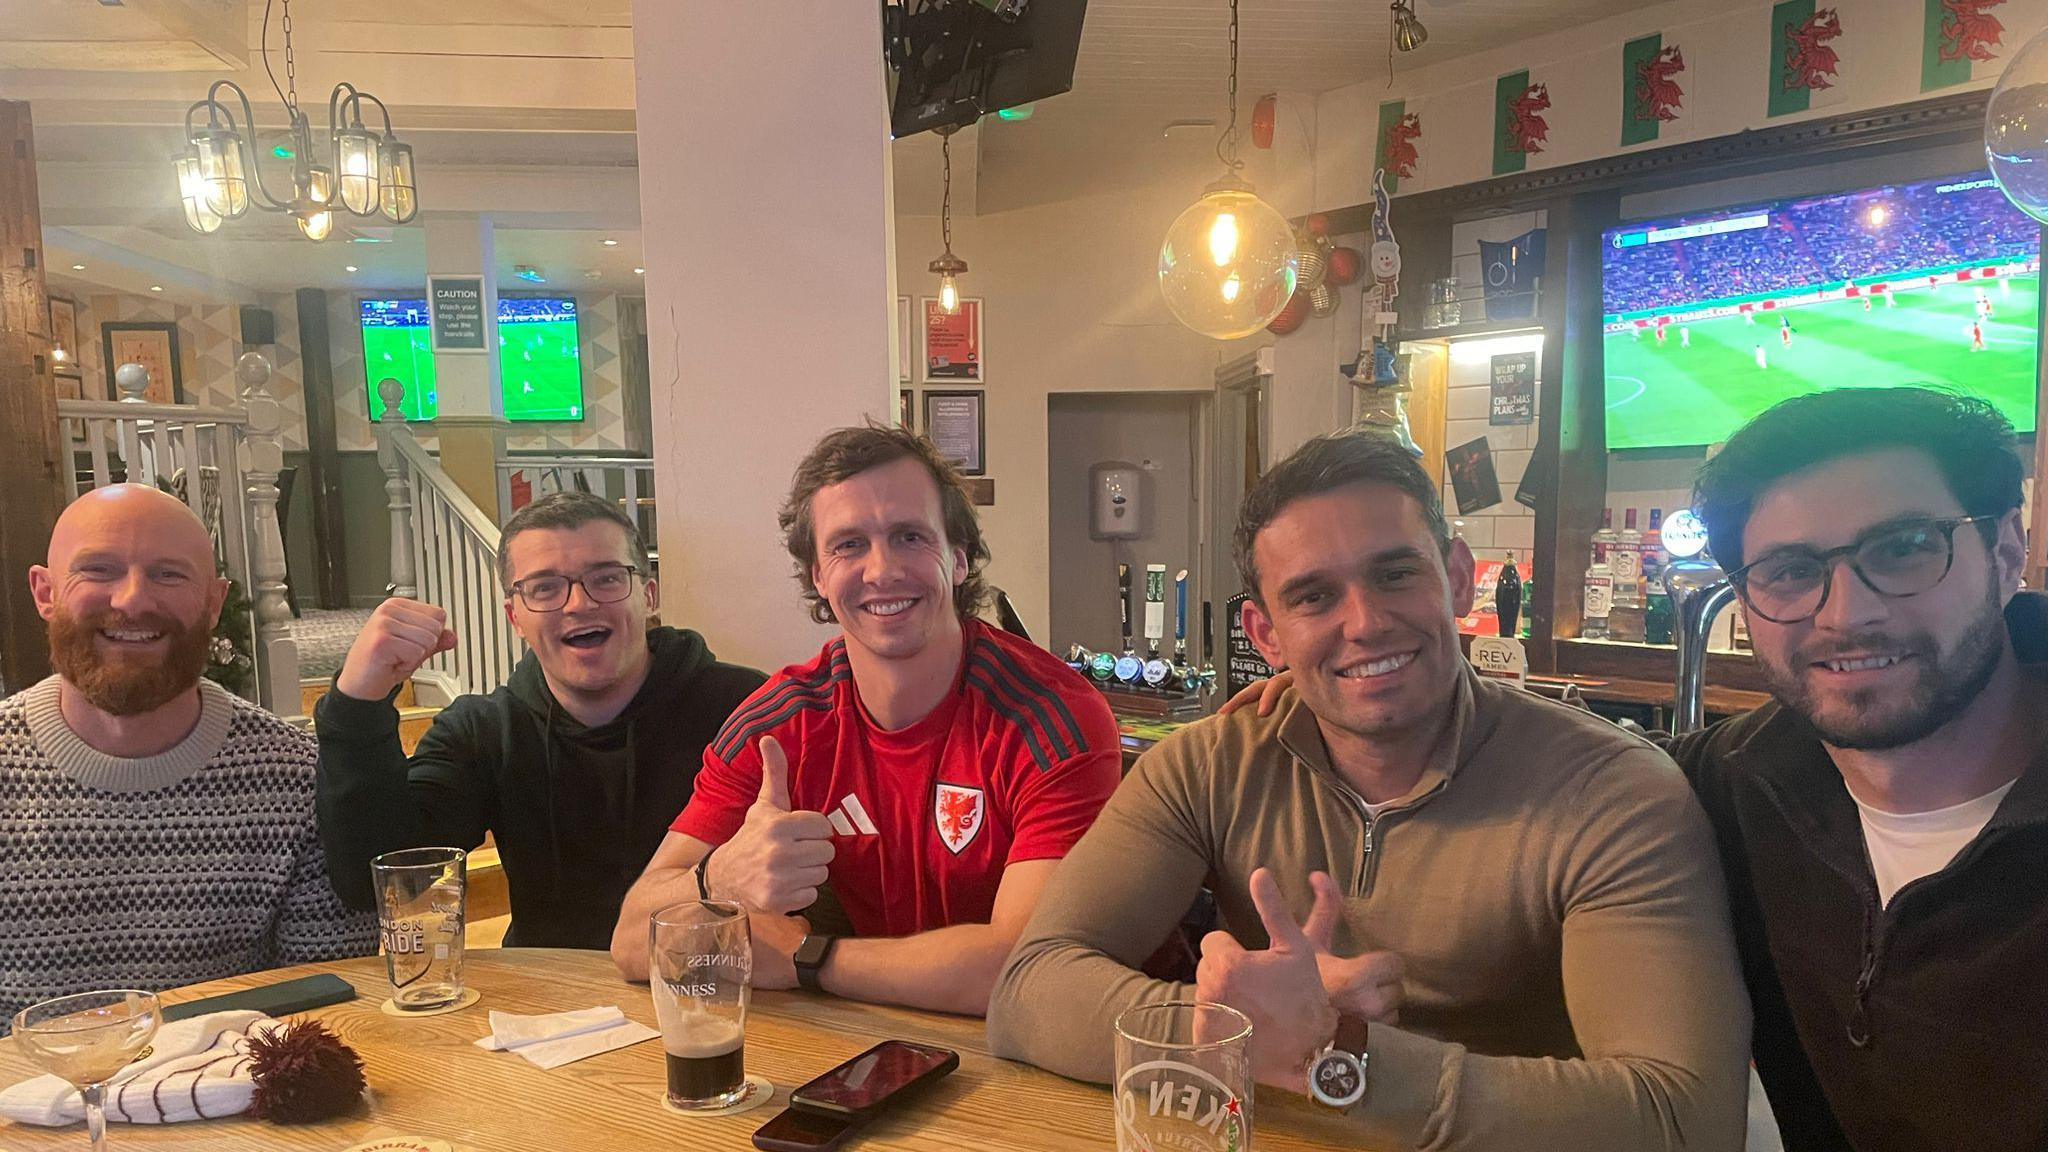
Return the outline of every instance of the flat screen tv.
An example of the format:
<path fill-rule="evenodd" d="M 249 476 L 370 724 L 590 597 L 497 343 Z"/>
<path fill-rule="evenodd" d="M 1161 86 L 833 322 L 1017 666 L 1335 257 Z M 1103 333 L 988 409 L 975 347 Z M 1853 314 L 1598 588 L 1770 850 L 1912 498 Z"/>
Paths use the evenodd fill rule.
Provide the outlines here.
<path fill-rule="evenodd" d="M 576 301 L 570 297 L 515 297 L 499 298 L 500 385 L 506 419 L 516 422 L 577 422 L 585 418 L 580 359 L 580 336 Z M 438 415 L 438 397 L 427 307 L 424 298 L 363 299 L 360 309 L 370 419 L 380 420 L 385 408 L 375 385 L 387 377 L 397 378 L 406 387 L 401 409 L 408 420 L 432 420 Z"/>
<path fill-rule="evenodd" d="M 2022 434 L 2035 430 L 2039 323 L 2040 227 L 2010 204 L 1985 172 L 1623 226 L 1604 234 L 1603 291 L 1607 445 L 1611 450 L 1712 445 L 1780 399 L 1833 388 L 1929 385 L 1971 393 L 1996 405 Z"/>

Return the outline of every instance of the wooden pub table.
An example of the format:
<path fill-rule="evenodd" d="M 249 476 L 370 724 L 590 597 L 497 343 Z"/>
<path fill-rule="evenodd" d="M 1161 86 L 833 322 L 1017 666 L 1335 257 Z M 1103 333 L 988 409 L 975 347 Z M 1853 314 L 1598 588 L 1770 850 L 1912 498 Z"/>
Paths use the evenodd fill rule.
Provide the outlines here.
<path fill-rule="evenodd" d="M 464 981 L 482 994 L 476 1006 L 448 1015 L 400 1019 L 380 1011 L 388 992 L 382 959 L 376 956 L 262 973 L 166 992 L 166 1004 L 322 972 L 336 973 L 356 987 L 359 999 L 305 1014 L 323 1021 L 362 1056 L 370 1089 L 364 1105 L 348 1117 L 313 1125 L 281 1126 L 247 1116 L 159 1126 L 109 1123 L 109 1148 L 222 1152 L 337 1151 L 382 1138 L 409 1136 L 443 1140 L 460 1152 L 634 1152 L 751 1149 L 751 1134 L 786 1106 L 789 1090 L 884 1039 L 899 1038 L 946 1046 L 960 1053 L 960 1067 L 925 1094 L 893 1109 L 848 1143 L 846 1149 L 1018 1150 L 1114 1149 L 1115 1139 L 1109 1092 L 988 1054 L 981 1020 L 874 1006 L 800 992 L 757 992 L 747 1023 L 745 1062 L 749 1074 L 767 1076 L 777 1088 L 773 1102 L 737 1116 L 683 1117 L 664 1110 L 665 1066 L 658 1038 L 551 1070 L 538 1069 L 513 1053 L 484 1051 L 473 1044 L 489 1031 L 488 1010 L 533 1014 L 616 1004 L 632 1019 L 656 1026 L 647 987 L 620 980 L 607 954 L 595 951 L 507 949 L 471 952 Z M 1252 1146 L 1260 1151 L 1359 1147 L 1338 1119 L 1289 1094 L 1261 1089 L 1256 1094 Z M 0 1147 L 13 1152 L 80 1152 L 88 1145 L 83 1126 L 40 1128 L 0 1121 Z M 7 1040 L 0 1040 L 0 1086 L 40 1074 Z"/>

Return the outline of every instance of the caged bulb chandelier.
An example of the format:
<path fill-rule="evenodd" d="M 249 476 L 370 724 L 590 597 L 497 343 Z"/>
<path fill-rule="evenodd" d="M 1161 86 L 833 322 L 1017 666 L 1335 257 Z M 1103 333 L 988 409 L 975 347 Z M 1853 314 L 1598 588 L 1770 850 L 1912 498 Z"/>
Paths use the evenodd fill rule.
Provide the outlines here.
<path fill-rule="evenodd" d="M 256 150 L 254 115 L 245 91 L 231 80 L 218 80 L 185 114 L 187 149 L 175 162 L 180 200 L 188 227 L 204 235 L 218 231 L 227 220 L 243 217 L 251 207 L 292 215 L 306 238 L 320 242 L 332 233 L 337 211 L 402 224 L 413 221 L 419 209 L 412 148 L 398 140 L 382 100 L 343 81 L 329 95 L 326 133 L 317 139 L 298 100 L 290 0 L 281 0 L 286 82 L 280 87 L 270 68 L 267 44 L 272 1 L 266 0 L 261 48 L 265 69 L 289 117 L 290 195 L 279 197 L 266 184 Z M 383 131 L 364 124 L 364 104 L 373 105 Z"/>
<path fill-rule="evenodd" d="M 1238 3 L 1230 0 L 1229 121 L 1216 147 L 1226 172 L 1171 224 L 1160 250 L 1158 274 L 1162 293 L 1174 316 L 1190 329 L 1218 339 L 1232 339 L 1256 333 L 1278 315 L 1295 291 L 1300 269 L 1293 231 L 1284 216 L 1260 198 L 1241 172 L 1244 165 L 1237 155 Z"/>
<path fill-rule="evenodd" d="M 952 252 L 950 240 L 950 184 L 951 180 L 950 139 L 957 126 L 948 125 L 937 129 L 942 138 L 942 157 L 943 187 L 941 216 L 943 253 L 928 264 L 928 271 L 940 277 L 938 299 L 941 311 L 947 315 L 957 315 L 960 310 L 960 296 L 956 277 L 970 271 L 967 263 Z"/>

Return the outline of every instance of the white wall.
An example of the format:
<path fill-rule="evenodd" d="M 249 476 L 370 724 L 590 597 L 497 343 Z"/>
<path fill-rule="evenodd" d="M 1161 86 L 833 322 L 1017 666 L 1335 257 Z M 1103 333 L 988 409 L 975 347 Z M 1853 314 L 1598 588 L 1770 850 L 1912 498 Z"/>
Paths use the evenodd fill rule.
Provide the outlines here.
<path fill-rule="evenodd" d="M 1063 392 L 1209 390 L 1217 367 L 1271 340 L 1267 335 L 1220 343 L 1183 328 L 1168 312 L 1155 280 L 1158 246 L 1172 220 L 1198 196 L 1205 178 L 1191 176 L 1050 205 L 954 220 L 954 249 L 973 269 L 961 282 L 964 295 L 984 299 L 989 473 L 996 483 L 996 503 L 979 511 L 994 557 L 989 578 L 1011 594 L 1033 636 L 1049 636 L 1050 560 L 1047 554 L 1048 395 Z M 914 298 L 934 292 L 937 280 L 923 269 L 941 249 L 936 217 L 897 217 L 898 290 Z"/>

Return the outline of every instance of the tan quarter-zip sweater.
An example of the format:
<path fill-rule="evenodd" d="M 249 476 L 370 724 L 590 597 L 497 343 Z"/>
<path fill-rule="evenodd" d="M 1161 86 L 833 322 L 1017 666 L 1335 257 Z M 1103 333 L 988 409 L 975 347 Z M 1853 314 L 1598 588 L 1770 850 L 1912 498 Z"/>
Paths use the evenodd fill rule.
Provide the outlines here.
<path fill-rule="evenodd" d="M 1441 750 L 1411 794 L 1369 819 L 1359 796 L 1331 769 L 1316 717 L 1291 690 L 1269 718 L 1246 710 L 1189 726 L 1147 752 L 1052 880 L 995 990 L 987 1020 L 992 1050 L 1081 1079 L 1111 1079 L 1113 1019 L 1133 1004 L 1193 998 L 1193 987 L 1151 980 L 1137 971 L 1207 882 L 1229 929 L 1249 948 L 1268 945 L 1246 886 L 1255 867 L 1271 866 L 1297 919 L 1311 907 L 1310 871 L 1327 871 L 1349 895 L 1334 947 L 1343 956 L 1384 948 L 1404 955 L 1406 975 L 1399 1027 L 1374 1023 L 1368 1036 L 1369 1096 L 1351 1114 L 1359 1148 L 1582 1152 L 1741 1149 L 1744 1136 L 1750 1018 L 1709 829 L 1682 775 L 1659 750 L 1598 718 L 1467 673 Z"/>

